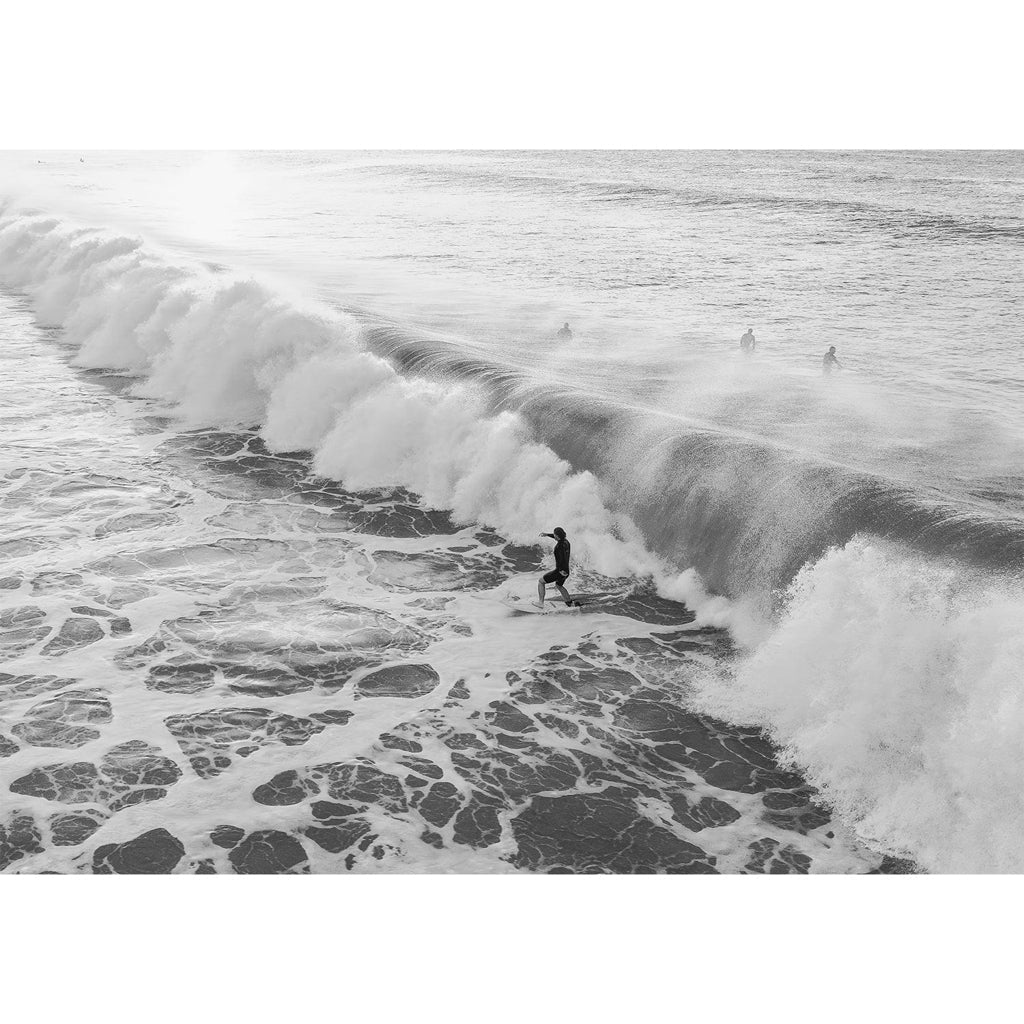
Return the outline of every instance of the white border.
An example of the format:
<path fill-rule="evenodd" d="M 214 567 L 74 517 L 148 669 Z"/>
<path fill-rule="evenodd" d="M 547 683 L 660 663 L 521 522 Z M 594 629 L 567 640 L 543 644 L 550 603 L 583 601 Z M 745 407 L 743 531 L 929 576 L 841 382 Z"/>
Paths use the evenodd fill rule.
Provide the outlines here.
<path fill-rule="evenodd" d="M 335 1020 L 484 1022 L 488 1024 L 681 1021 L 837 1024 L 848 1021 L 1000 1020 L 1019 1009 L 1019 946 L 1008 927 L 1024 891 L 1023 879 L 899 877 L 448 877 L 106 878 L 5 876 L 0 881 L 5 910 L 0 946 L 4 967 L 4 1006 L 6 1019 L 91 1022 L 239 1022 Z"/>
<path fill-rule="evenodd" d="M 703 2 L 539 0 L 487 5 L 479 0 L 346 0 L 182 0 L 157 2 L 37 0 L 7 5 L 0 19 L 0 149 L 182 148 L 1013 148 L 1021 145 L 1020 50 L 1024 21 L 1021 5 L 985 0 L 963 3 L 874 0 L 831 5 L 812 0 Z"/>

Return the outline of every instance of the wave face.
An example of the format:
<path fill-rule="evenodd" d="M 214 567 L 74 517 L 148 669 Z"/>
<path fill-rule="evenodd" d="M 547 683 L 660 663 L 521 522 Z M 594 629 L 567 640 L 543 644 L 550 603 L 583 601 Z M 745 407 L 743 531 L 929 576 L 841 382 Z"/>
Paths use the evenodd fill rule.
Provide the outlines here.
<path fill-rule="evenodd" d="M 721 410 L 715 410 L 716 423 L 667 415 L 556 385 L 539 385 L 527 374 L 479 357 L 470 357 L 444 342 L 389 326 L 367 328 L 366 343 L 405 371 L 451 382 L 474 380 L 490 397 L 490 410 L 515 410 L 552 449 L 576 468 L 590 471 L 604 482 L 611 501 L 638 524 L 649 547 L 674 564 L 696 567 L 712 589 L 736 599 L 756 600 L 768 612 L 803 566 L 863 532 L 902 543 L 924 555 L 954 558 L 975 569 L 1019 572 L 1024 566 L 1024 515 L 1011 503 L 986 500 L 952 484 L 944 492 L 906 475 L 897 476 L 883 468 L 861 468 L 836 461 L 824 452 L 726 428 Z M 801 413 L 810 430 L 827 417 L 831 429 L 854 432 L 859 422 L 833 407 L 833 394 L 813 395 Z M 999 438 L 989 428 L 970 447 L 969 459 L 984 462 L 983 446 L 1005 458 Z M 1018 492 L 1022 482 L 1005 476 L 1002 486 Z M 714 385 L 714 367 L 703 367 L 708 385 Z M 935 467 L 928 465 L 919 476 L 935 477 Z"/>
<path fill-rule="evenodd" d="M 494 524 L 515 542 L 529 542 L 556 522 L 571 523 L 575 552 L 594 569 L 609 576 L 653 575 L 662 595 L 688 603 L 704 623 L 730 627 L 746 653 L 708 673 L 694 697 L 707 711 L 764 727 L 858 830 L 882 848 L 937 870 L 1020 870 L 1024 780 L 1019 755 L 1024 727 L 1018 695 L 1024 596 L 1012 577 L 1024 560 L 1024 528 L 1015 503 L 1020 484 L 985 464 L 959 487 L 925 488 L 930 466 L 893 473 L 877 460 L 839 461 L 824 444 L 795 445 L 792 437 L 723 426 L 722 406 L 672 415 L 553 378 L 542 384 L 524 369 L 358 312 L 349 313 L 168 255 L 132 237 L 82 228 L 51 216 L 0 210 L 0 271 L 6 284 L 27 291 L 42 323 L 59 326 L 78 366 L 116 368 L 138 377 L 135 394 L 173 404 L 189 425 L 256 425 L 271 452 L 310 452 L 314 470 L 357 490 L 402 484 L 462 522 Z M 766 384 L 698 365 L 705 374 L 694 389 L 738 396 L 754 427 Z M 803 394 L 797 420 L 808 432 L 836 423 L 835 400 Z M 879 410 L 859 394 L 851 398 L 844 427 Z M 994 435 L 986 432 L 977 447 L 992 449 Z"/>

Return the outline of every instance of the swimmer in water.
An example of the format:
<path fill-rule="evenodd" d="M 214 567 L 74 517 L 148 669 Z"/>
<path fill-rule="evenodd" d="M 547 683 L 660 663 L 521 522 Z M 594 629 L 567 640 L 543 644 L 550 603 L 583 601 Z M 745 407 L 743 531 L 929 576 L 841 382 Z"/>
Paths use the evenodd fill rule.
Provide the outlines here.
<path fill-rule="evenodd" d="M 842 365 L 835 356 L 836 348 L 833 344 L 823 357 L 823 373 L 827 375 L 831 374 L 834 368 L 843 369 Z"/>

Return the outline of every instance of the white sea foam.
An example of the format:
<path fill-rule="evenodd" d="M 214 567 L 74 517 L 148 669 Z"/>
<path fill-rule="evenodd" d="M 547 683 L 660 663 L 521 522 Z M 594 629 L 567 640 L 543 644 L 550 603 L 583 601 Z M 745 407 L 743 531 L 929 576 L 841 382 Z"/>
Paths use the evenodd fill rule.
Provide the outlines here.
<path fill-rule="evenodd" d="M 725 675 L 706 675 L 698 697 L 702 707 L 718 715 L 762 725 L 861 836 L 893 852 L 911 855 L 929 869 L 940 871 L 1020 871 L 1024 863 L 1020 839 L 1024 831 L 1024 693 L 1021 689 L 1021 667 L 1024 663 L 1024 587 L 1009 582 L 969 581 L 955 568 L 922 559 L 885 544 L 857 539 L 806 567 L 793 582 L 784 614 L 769 638 Z"/>

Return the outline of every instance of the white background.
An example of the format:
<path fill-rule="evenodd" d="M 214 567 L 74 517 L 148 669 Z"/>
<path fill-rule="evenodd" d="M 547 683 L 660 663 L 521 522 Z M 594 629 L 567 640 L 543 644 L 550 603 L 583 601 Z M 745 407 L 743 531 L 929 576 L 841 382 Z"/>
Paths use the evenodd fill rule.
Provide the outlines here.
<path fill-rule="evenodd" d="M 5 5 L 0 17 L 0 149 L 171 148 L 1020 148 L 1022 9 L 1008 4 L 741 2 L 700 4 L 533 2 L 219 2 L 37 2 Z M 1021 878 L 852 878 L 560 877 L 74 878 L 0 877 L 0 1010 L 6 1020 L 200 1022 L 340 1020 L 490 1022 L 675 1021 L 986 1021 L 1019 1014 Z"/>
<path fill-rule="evenodd" d="M 528 0 L 498 3 L 469 0 L 324 2 L 287 0 L 56 3 L 6 3 L 0 20 L 1 137 L 5 148 L 476 148 L 683 147 L 1012 148 L 1020 144 L 1022 19 L 1020 4 L 860 0 L 856 3 L 787 0 L 690 4 L 627 0 L 614 4 Z"/>

